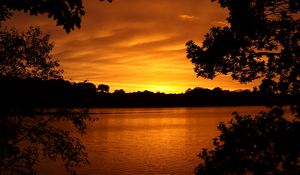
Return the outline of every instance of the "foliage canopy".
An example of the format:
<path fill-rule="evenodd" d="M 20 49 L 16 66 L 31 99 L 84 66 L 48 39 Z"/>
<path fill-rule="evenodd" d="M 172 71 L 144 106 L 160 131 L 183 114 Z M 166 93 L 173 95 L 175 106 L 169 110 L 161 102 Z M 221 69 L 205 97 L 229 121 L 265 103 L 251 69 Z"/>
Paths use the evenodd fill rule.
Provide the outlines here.
<path fill-rule="evenodd" d="M 60 158 L 63 162 L 67 171 L 71 174 L 76 174 L 75 168 L 83 164 L 88 163 L 87 156 L 84 145 L 80 142 L 79 138 L 71 132 L 72 128 L 59 127 L 59 124 L 69 122 L 75 127 L 75 131 L 80 134 L 85 134 L 86 130 L 86 120 L 93 120 L 88 114 L 87 110 L 66 109 L 62 108 L 56 109 L 44 109 L 27 107 L 21 108 L 17 105 L 8 107 L 0 107 L 0 174 L 22 174 L 27 175 L 37 174 L 36 167 L 41 158 L 48 158 L 54 161 Z M 42 35 L 40 29 L 31 27 L 27 32 L 20 33 L 13 29 L 8 31 L 8 30 L 1 28 L 0 35 L 0 78 L 5 80 L 8 79 L 16 80 L 21 79 L 40 79 L 45 80 L 62 78 L 61 74 L 62 70 L 58 69 L 59 64 L 57 60 L 52 60 L 50 53 L 54 46 L 49 41 L 49 35 Z M 0 28 L 1 22 L 8 19 L 12 16 L 14 11 L 23 11 L 32 15 L 41 15 L 45 14 L 56 21 L 57 26 L 63 26 L 67 34 L 76 27 L 80 29 L 81 19 L 85 13 L 82 0 L 45 0 L 41 1 L 19 0 L 0 0 Z M 18 101 L 18 98 L 13 98 L 9 101 Z M 106 1 L 113 2 L 111 0 Z"/>
<path fill-rule="evenodd" d="M 108 85 L 103 84 L 99 84 L 97 89 L 98 89 L 99 92 L 104 93 L 108 93 L 110 88 Z"/>
<path fill-rule="evenodd" d="M 6 175 L 21 174 L 28 175 L 37 174 L 36 166 L 43 157 L 55 161 L 61 158 L 67 171 L 71 174 L 76 174 L 75 168 L 83 164 L 89 163 L 87 159 L 87 154 L 84 147 L 78 138 L 73 135 L 75 134 L 71 132 L 72 125 L 79 134 L 85 134 L 86 130 L 86 125 L 85 120 L 90 118 L 86 110 L 58 109 L 50 111 L 43 109 L 22 109 L 18 108 L 4 109 L 1 108 L 0 119 L 0 131 L 1 135 L 0 140 L 0 174 L 8 174 Z M 71 122 L 70 127 L 66 127 L 66 123 Z"/>
<path fill-rule="evenodd" d="M 68 33 L 76 27 L 80 29 L 81 19 L 83 15 L 85 15 L 84 7 L 81 0 L 45 0 L 41 1 L 41 0 L 37 1 L 25 0 L 0 0 L 0 22 L 6 20 L 11 17 L 14 11 L 22 11 L 27 12 L 31 15 L 37 15 L 48 14 L 48 18 L 53 18 L 56 22 L 56 26 L 63 26 L 66 32 Z M 112 0 L 108 0 L 106 1 L 112 2 Z M 105 1 L 101 0 L 99 1 Z"/>
<path fill-rule="evenodd" d="M 300 122 L 291 122 L 283 117 L 284 111 L 279 108 L 275 108 L 268 112 L 262 112 L 254 117 L 249 115 L 244 116 L 234 113 L 234 119 L 231 120 L 227 126 L 223 122 L 217 127 L 221 132 L 220 136 L 213 140 L 214 149 L 210 150 L 204 149 L 199 155 L 200 158 L 204 160 L 204 163 L 199 165 L 196 169 L 196 174 L 202 175 L 215 174 L 265 174 L 276 174 L 280 175 L 291 174 L 300 174 L 300 168 L 299 162 L 300 152 L 300 142 L 298 138 L 300 131 Z"/>
<path fill-rule="evenodd" d="M 213 2 L 217 1 L 222 7 L 228 9 L 229 13 L 227 20 L 227 25 L 223 27 L 212 27 L 206 35 L 202 45 L 198 46 L 193 40 L 186 43 L 187 49 L 187 56 L 195 66 L 194 69 L 198 76 L 211 79 L 215 78 L 219 74 L 230 74 L 233 79 L 245 83 L 258 79 L 262 80 L 260 87 L 261 92 L 272 93 L 300 95 L 300 2 L 295 0 L 213 0 Z M 298 135 L 300 130 L 299 113 L 300 109 L 299 101 L 291 109 L 293 117 L 287 119 L 282 108 L 274 108 L 268 112 L 263 112 L 253 117 L 249 115 L 244 117 L 234 112 L 234 119 L 227 124 L 221 123 L 218 127 L 221 133 L 218 137 L 213 140 L 214 148 L 210 150 L 203 149 L 199 156 L 203 161 L 196 169 L 196 174 L 300 174 L 300 152 Z"/>
<path fill-rule="evenodd" d="M 231 74 L 233 79 L 245 83 L 258 79 L 262 79 L 264 84 L 275 93 L 287 93 L 300 94 L 300 30 L 300 2 L 296 0 L 269 0 L 265 1 L 257 0 L 217 0 L 221 7 L 229 9 L 229 16 L 227 19 L 228 25 L 223 27 L 212 27 L 209 33 L 206 34 L 201 46 L 199 46 L 193 41 L 188 41 L 186 45 L 187 47 L 187 57 L 194 63 L 196 75 L 206 78 L 212 79 L 218 74 Z"/>
<path fill-rule="evenodd" d="M 0 77 L 6 77 L 29 78 L 50 79 L 54 79 L 61 78 L 62 70 L 58 69 L 59 65 L 58 60 L 52 60 L 50 53 L 53 48 L 53 44 L 49 40 L 49 35 L 43 35 L 39 28 L 35 28 L 31 27 L 27 32 L 20 33 L 13 29 L 0 31 Z"/>

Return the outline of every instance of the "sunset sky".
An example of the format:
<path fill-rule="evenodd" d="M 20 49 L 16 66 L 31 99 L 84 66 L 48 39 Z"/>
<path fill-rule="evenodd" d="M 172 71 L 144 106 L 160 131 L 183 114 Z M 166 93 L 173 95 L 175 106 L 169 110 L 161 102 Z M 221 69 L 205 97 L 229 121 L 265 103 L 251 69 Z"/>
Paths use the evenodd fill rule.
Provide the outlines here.
<path fill-rule="evenodd" d="M 51 39 L 55 45 L 52 53 L 53 57 L 59 59 L 61 66 L 64 70 L 64 79 L 71 80 L 77 82 L 87 80 L 97 85 L 101 83 L 109 85 L 112 92 L 116 89 L 123 89 L 127 92 L 150 90 L 155 92 L 178 93 L 184 92 L 188 88 L 201 87 L 210 88 L 219 87 L 232 90 L 249 88 L 247 89 L 251 89 L 254 83 L 245 85 L 232 80 L 229 76 L 219 76 L 214 80 L 206 80 L 201 78 L 197 78 L 193 68 L 194 67 L 186 57 L 185 44 L 188 40 L 193 40 L 200 44 L 208 30 L 213 26 L 217 25 L 221 26 L 226 24 L 226 20 L 227 12 L 216 3 L 212 3 L 208 0 L 114 0 L 113 3 L 103 2 L 96 0 L 83 0 L 86 13 L 82 20 L 82 27 L 68 34 L 60 27 L 55 26 L 55 21 L 44 16 L 30 16 L 24 13 L 18 12 L 11 18 L 5 22 L 4 26 L 14 27 L 21 30 L 25 30 L 30 26 L 40 26 L 43 32 L 51 35 Z"/>

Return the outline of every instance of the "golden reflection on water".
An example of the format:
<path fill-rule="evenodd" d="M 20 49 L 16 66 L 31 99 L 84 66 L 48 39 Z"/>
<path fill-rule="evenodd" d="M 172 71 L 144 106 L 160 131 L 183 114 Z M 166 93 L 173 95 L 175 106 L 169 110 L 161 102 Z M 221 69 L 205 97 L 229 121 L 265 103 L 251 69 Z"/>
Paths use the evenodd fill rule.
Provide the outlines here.
<path fill-rule="evenodd" d="M 230 120 L 232 111 L 239 111 L 243 114 L 254 114 L 263 109 L 262 107 L 205 107 L 201 108 L 142 108 L 92 109 L 91 112 L 99 119 L 95 122 L 90 124 L 88 134 L 82 139 L 89 153 L 90 165 L 80 170 L 80 174 L 193 174 L 193 170 L 199 162 L 197 155 L 203 147 L 212 147 L 212 139 L 218 135 L 217 124 L 222 121 L 226 122 Z"/>

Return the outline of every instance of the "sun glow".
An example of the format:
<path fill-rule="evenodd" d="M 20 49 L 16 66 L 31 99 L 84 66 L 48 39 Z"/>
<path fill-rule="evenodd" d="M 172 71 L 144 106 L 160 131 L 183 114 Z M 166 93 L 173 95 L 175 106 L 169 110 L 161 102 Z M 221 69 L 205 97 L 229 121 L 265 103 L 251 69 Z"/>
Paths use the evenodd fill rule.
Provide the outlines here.
<path fill-rule="evenodd" d="M 174 86 L 160 85 L 150 85 L 152 86 L 148 86 L 147 89 L 145 86 L 146 89 L 152 92 L 161 92 L 174 93 L 178 93 L 178 87 Z"/>

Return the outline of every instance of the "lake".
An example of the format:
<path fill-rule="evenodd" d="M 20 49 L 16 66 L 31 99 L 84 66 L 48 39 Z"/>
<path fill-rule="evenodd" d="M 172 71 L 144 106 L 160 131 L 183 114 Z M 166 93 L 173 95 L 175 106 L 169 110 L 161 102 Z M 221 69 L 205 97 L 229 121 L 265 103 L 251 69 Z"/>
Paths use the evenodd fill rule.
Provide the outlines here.
<path fill-rule="evenodd" d="M 83 137 L 82 140 L 86 147 L 89 154 L 90 165 L 85 166 L 77 172 L 81 174 L 95 175 L 102 174 L 193 174 L 194 169 L 201 160 L 196 155 L 204 148 L 208 148 L 212 146 L 212 139 L 219 134 L 217 127 L 219 122 L 228 122 L 232 117 L 231 112 L 236 111 L 242 114 L 255 114 L 262 110 L 266 110 L 267 108 L 259 106 L 245 107 L 204 107 L 160 108 L 98 108 L 89 110 L 93 116 L 99 119 L 95 122 L 89 124 L 88 134 Z M 47 175 L 50 174 L 62 174 L 63 166 L 50 162 L 42 162 L 42 167 L 41 174 Z"/>

